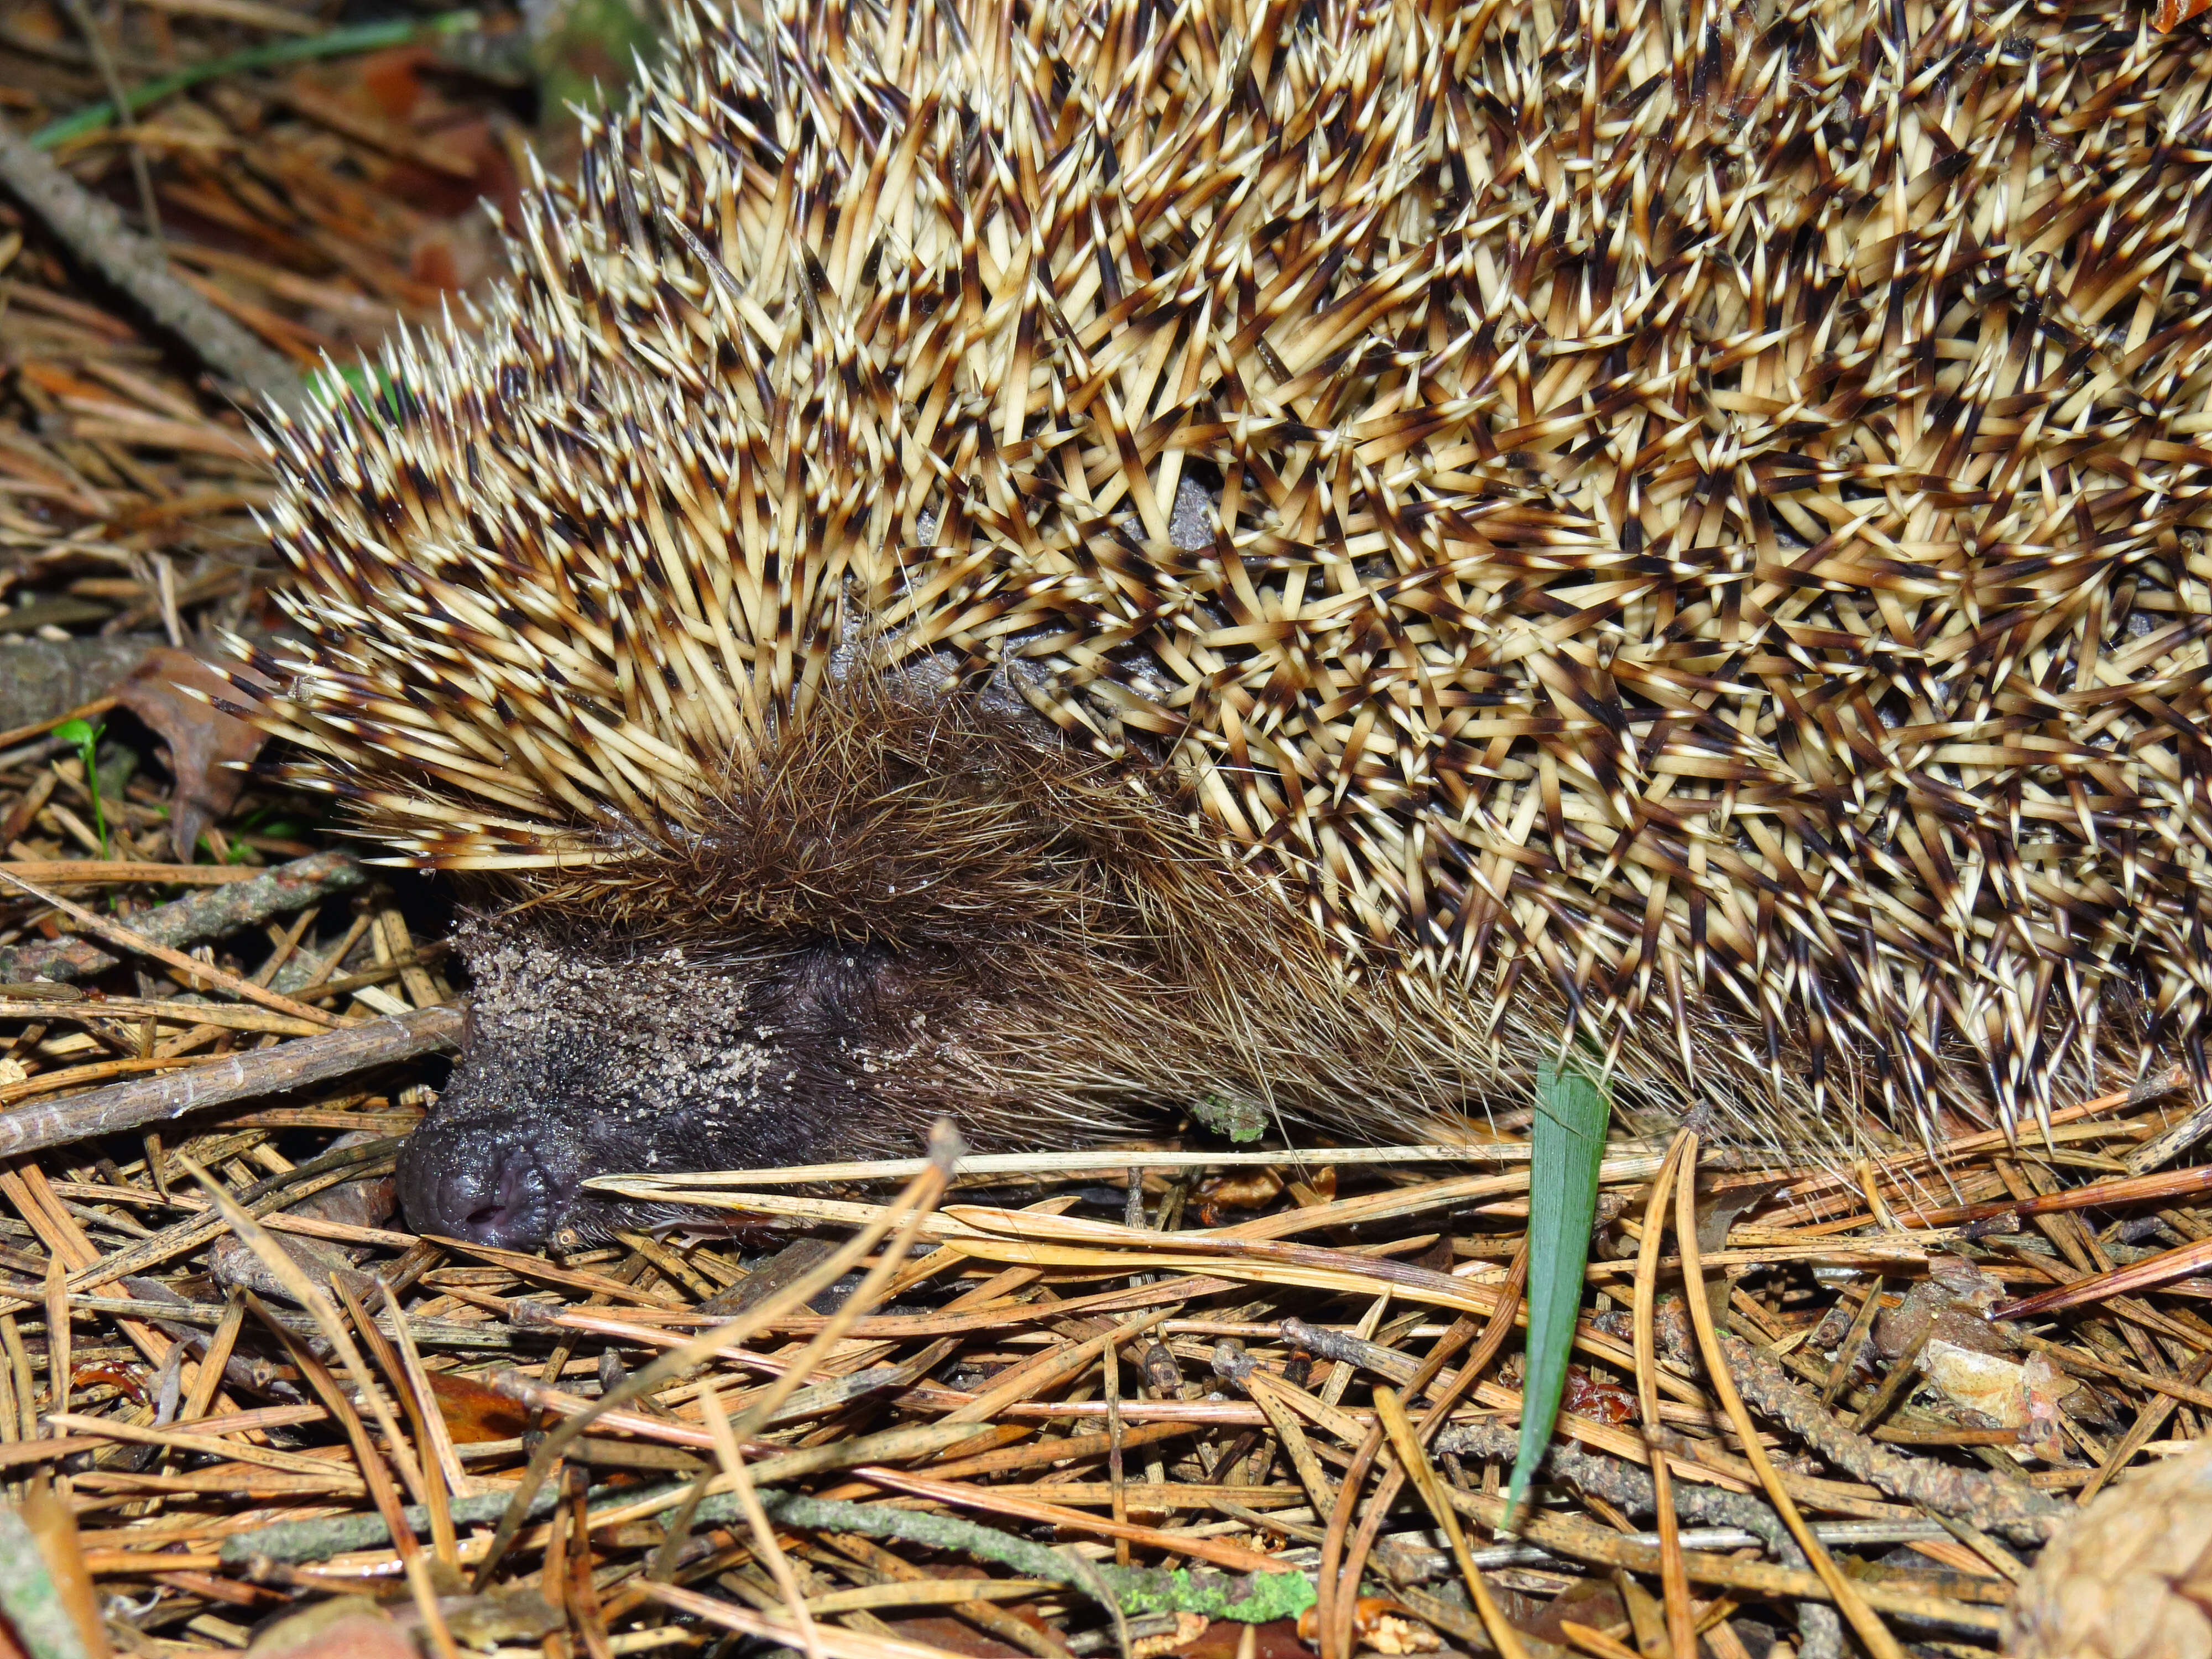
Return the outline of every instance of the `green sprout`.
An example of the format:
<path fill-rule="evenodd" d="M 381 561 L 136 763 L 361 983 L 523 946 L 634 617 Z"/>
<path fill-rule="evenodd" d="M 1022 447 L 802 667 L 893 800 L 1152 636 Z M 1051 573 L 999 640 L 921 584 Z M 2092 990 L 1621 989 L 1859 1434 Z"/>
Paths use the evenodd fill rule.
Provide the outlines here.
<path fill-rule="evenodd" d="M 226 851 L 218 861 L 231 866 L 240 866 L 249 862 L 252 855 L 252 848 L 241 839 L 227 838 L 223 844 Z M 216 844 L 208 833 L 202 832 L 195 845 L 212 860 L 217 859 Z"/>
<path fill-rule="evenodd" d="M 110 838 L 105 817 L 95 763 L 98 741 L 103 728 L 99 725 L 79 717 L 64 723 L 54 729 L 54 737 L 76 745 L 81 761 L 103 858 L 110 856 Z"/>

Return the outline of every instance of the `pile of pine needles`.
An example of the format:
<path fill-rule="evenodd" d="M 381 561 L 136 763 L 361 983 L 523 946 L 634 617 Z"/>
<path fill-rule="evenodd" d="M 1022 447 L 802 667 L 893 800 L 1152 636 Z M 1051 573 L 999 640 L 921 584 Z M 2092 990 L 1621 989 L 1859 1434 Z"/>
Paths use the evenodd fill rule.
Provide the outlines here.
<path fill-rule="evenodd" d="M 1398 1652 L 1669 1653 L 1668 1620 L 1723 1659 L 1778 1651 L 1990 1651 L 2012 1585 L 2059 1516 L 2193 1439 L 2212 1395 L 2212 1326 L 2192 1311 L 2212 1170 L 2172 1165 L 2204 1125 L 2155 1086 L 2075 1105 L 2014 1146 L 1986 1133 L 1840 1173 L 1702 1146 L 1694 1135 L 1609 1146 L 1564 1412 L 1532 1503 L 1507 1528 L 1504 1496 L 1520 1417 L 1529 1148 L 1510 1118 L 1462 1147 L 1234 1151 L 1176 1140 L 1054 1158 L 966 1159 L 948 1135 L 915 1164 L 609 1180 L 611 1191 L 697 1205 L 698 1223 L 550 1257 L 409 1235 L 387 1213 L 391 1149 L 425 1099 L 417 1062 L 21 1157 L 0 1176 L 0 1473 L 44 1492 L 114 1646 L 141 1652 L 242 1645 L 274 1617 L 337 1595 L 372 1597 L 430 1651 L 615 1655 L 756 1636 L 837 1659 L 961 1654 Z M 451 994 L 390 894 L 301 890 L 304 906 L 173 963 L 138 958 L 139 992 L 3 1003 L 0 1103 L 182 1086 L 195 1062 L 262 1066 L 307 1049 L 237 989 L 291 972 L 303 1005 L 363 1024 Z M 128 957 L 142 885 L 98 884 L 98 944 Z M 82 929 L 66 912 L 20 903 L 1 951 L 27 931 Z M 40 783 L 0 772 L 1 804 Z M 165 1081 L 116 1083 L 135 1060 Z"/>
<path fill-rule="evenodd" d="M 210 308 L 270 362 L 312 381 L 333 360 L 342 372 L 401 321 L 431 323 L 499 262 L 496 232 L 480 204 L 513 203 L 531 133 L 515 112 L 529 98 L 514 59 L 522 40 L 511 9 L 337 26 L 336 3 L 190 0 L 95 8 L 82 0 L 15 0 L 0 16 L 0 116 L 15 143 L 57 165 L 88 204 L 121 204 L 159 283 L 184 304 Z M 0 633 L 48 641 L 167 631 L 170 643 L 274 618 L 262 600 L 268 550 L 249 514 L 269 498 L 266 464 L 240 413 L 186 334 L 166 329 L 100 276 L 80 213 L 32 214 L 0 180 Z"/>

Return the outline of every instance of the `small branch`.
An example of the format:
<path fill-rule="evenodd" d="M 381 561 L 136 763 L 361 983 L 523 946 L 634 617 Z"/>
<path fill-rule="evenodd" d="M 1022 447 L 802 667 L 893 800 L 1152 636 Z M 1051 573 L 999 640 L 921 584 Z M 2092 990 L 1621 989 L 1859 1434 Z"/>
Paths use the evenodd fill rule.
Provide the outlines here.
<path fill-rule="evenodd" d="M 0 117 L 0 181 L 78 256 L 134 299 L 155 321 L 188 346 L 217 374 L 295 412 L 306 407 L 306 388 L 290 364 L 169 273 L 160 247 L 129 229 L 112 205 L 87 191 Z"/>
<path fill-rule="evenodd" d="M 459 1044 L 465 1019 L 459 1009 L 440 1006 L 233 1056 L 174 1075 L 120 1085 L 0 1114 L 0 1159 L 134 1128 L 233 1101 L 300 1088 Z"/>
<path fill-rule="evenodd" d="M 2045 1541 L 2076 1510 L 2075 1504 L 1988 1473 L 1961 1469 L 1899 1455 L 1848 1425 L 1796 1382 L 1773 1357 L 1729 1331 L 1721 1330 L 1717 1343 L 1741 1395 L 1751 1407 L 1789 1429 L 1825 1462 L 1896 1499 L 1958 1518 L 2027 1544 Z M 1680 1299 L 1668 1298 L 1657 1308 L 1658 1337 L 1670 1355 L 1695 1373 L 1705 1369 L 1687 1330 L 1688 1317 Z M 1908 1385 L 1912 1357 L 1899 1359 L 1886 1387 Z"/>
<path fill-rule="evenodd" d="M 1677 1516 L 1694 1524 L 1739 1528 L 1759 1538 L 1778 1559 L 1794 1570 L 1810 1571 L 1808 1558 L 1770 1507 L 1756 1497 L 1689 1483 L 1670 1485 L 1669 1494 Z M 1590 1452 L 1565 1442 L 1554 1442 L 1546 1461 L 1550 1472 L 1583 1492 L 1597 1495 L 1632 1515 L 1656 1515 L 1656 1488 L 1651 1474 L 1628 1462 Z M 1518 1451 L 1517 1431 L 1499 1424 L 1478 1423 L 1446 1428 L 1437 1439 L 1437 1452 L 1510 1464 Z M 1815 1600 L 1797 1602 L 1802 1653 L 1810 1659 L 1833 1659 L 1843 1652 L 1841 1622 L 1832 1607 Z"/>
<path fill-rule="evenodd" d="M 2075 1509 L 2074 1504 L 1983 1472 L 1960 1469 L 1900 1455 L 1845 1426 L 1793 1380 L 1771 1357 L 1731 1334 L 1723 1332 L 1718 1344 L 1745 1399 L 1763 1413 L 1786 1426 L 1822 1459 L 1895 1498 L 1924 1505 L 1931 1511 L 1965 1519 L 2020 1542 L 2044 1542 Z"/>
<path fill-rule="evenodd" d="M 1087 1576 L 1052 1547 L 961 1518 L 762 1489 L 757 1493 L 765 1513 L 780 1525 L 823 1532 L 905 1540 L 1006 1566 L 1024 1576 L 1081 1589 Z M 1310 1579 L 1296 1571 L 1241 1576 L 1200 1571 L 1120 1568 L 1101 1564 L 1096 1572 L 1106 1589 L 1129 1613 L 1194 1612 L 1213 1619 L 1258 1623 L 1294 1617 L 1314 1600 Z M 386 1544 L 390 1536 L 380 1516 L 360 1516 L 275 1525 L 227 1538 L 221 1547 L 225 1565 L 251 1571 L 256 1559 L 293 1564 Z M 508 1500 L 504 1493 L 453 1501 L 453 1516 L 457 1526 L 496 1519 Z M 701 1524 L 728 1525 L 739 1521 L 738 1499 L 726 1492 L 708 1498 L 698 1505 L 694 1520 Z M 655 1496 L 672 1497 L 684 1488 L 672 1486 L 656 1492 L 625 1488 L 617 1497 L 626 1510 Z M 428 1527 L 428 1512 L 417 1507 L 404 1511 L 407 1524 L 419 1530 Z M 555 1501 L 549 1490 L 534 1499 L 531 1516 L 549 1511 Z"/>
<path fill-rule="evenodd" d="M 43 903 L 114 945 L 154 959 L 185 975 L 189 985 L 196 979 L 208 987 L 259 1005 L 271 1012 L 326 1027 L 342 1023 L 335 1017 L 269 989 L 256 981 L 198 961 L 179 950 L 151 939 L 69 899 L 64 899 L 0 864 L 0 883 Z"/>
<path fill-rule="evenodd" d="M 291 1565 L 390 1545 L 391 1534 L 381 1515 L 372 1512 L 278 1524 L 224 1538 L 220 1549 L 225 1567 L 253 1571 L 256 1563 Z M 457 1527 L 486 1524 L 497 1520 L 507 1506 L 507 1493 L 498 1492 L 449 1499 L 450 1517 Z M 549 1486 L 535 1496 L 527 1507 L 525 1518 L 535 1520 L 550 1512 L 562 1499 L 558 1487 Z M 410 1506 L 400 1511 L 406 1524 L 419 1532 L 428 1532 L 428 1511 L 422 1506 Z M 604 1499 L 611 1495 L 603 1487 L 592 1495 Z"/>

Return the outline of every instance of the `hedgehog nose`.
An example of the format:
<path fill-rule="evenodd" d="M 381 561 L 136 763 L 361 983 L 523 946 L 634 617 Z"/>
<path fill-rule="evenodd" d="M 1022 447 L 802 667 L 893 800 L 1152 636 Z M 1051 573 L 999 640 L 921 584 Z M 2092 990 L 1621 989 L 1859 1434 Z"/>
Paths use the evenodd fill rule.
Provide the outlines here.
<path fill-rule="evenodd" d="M 417 1231 L 505 1247 L 527 1247 L 544 1242 L 555 1210 L 555 1185 L 546 1167 L 530 1148 L 489 1127 L 473 1133 L 425 1136 L 419 1132 L 403 1150 L 398 1174 L 402 1201 L 409 1222 Z"/>

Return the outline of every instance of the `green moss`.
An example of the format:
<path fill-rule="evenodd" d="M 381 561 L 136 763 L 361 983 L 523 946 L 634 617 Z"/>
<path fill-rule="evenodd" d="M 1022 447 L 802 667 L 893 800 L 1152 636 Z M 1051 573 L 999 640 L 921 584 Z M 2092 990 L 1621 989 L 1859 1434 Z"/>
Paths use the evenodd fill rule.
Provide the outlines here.
<path fill-rule="evenodd" d="M 1117 1599 L 1125 1615 L 1194 1612 L 1209 1619 L 1256 1624 L 1295 1618 L 1317 1600 L 1315 1586 L 1304 1574 L 1295 1571 L 1257 1573 L 1242 1577 L 1213 1573 L 1194 1573 L 1186 1569 L 1155 1570 L 1101 1567 L 1101 1577 Z"/>
<path fill-rule="evenodd" d="M 570 106 L 595 108 L 605 103 L 620 104 L 619 93 L 632 79 L 639 55 L 649 60 L 658 52 L 657 33 L 641 7 L 624 0 L 562 0 L 547 9 L 546 19 L 533 31 L 533 49 L 544 120 L 565 125 Z"/>
<path fill-rule="evenodd" d="M 1192 1115 L 1201 1127 L 1222 1134 L 1237 1145 L 1258 1140 L 1267 1129 L 1268 1120 L 1263 1107 L 1249 1101 L 1231 1101 L 1218 1095 L 1207 1095 L 1193 1104 Z"/>

